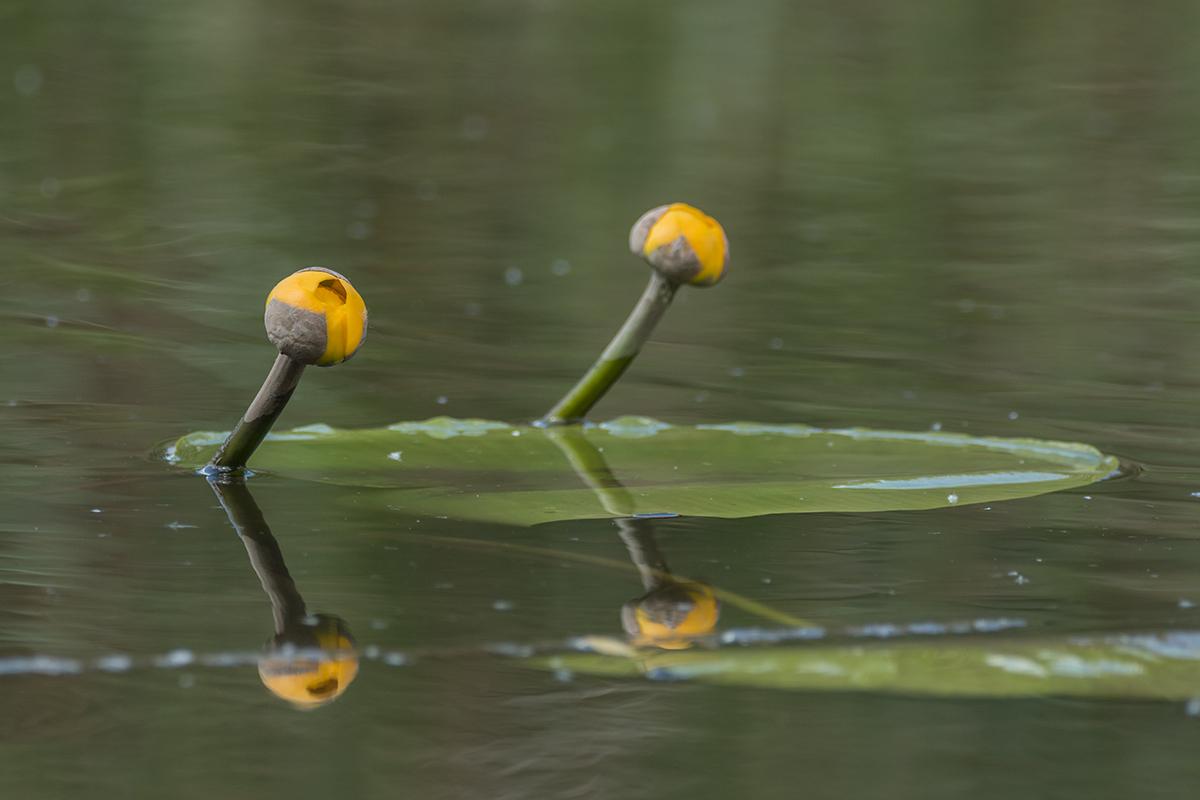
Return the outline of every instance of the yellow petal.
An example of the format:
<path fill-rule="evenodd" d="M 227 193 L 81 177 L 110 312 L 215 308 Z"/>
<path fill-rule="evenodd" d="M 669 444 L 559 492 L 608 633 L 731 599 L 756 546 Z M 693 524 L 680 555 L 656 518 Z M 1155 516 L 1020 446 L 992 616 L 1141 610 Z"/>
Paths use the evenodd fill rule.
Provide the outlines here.
<path fill-rule="evenodd" d="M 696 256 L 698 271 L 687 281 L 693 285 L 710 286 L 722 279 L 728 261 L 728 246 L 724 231 L 716 220 L 691 206 L 680 203 L 671 204 L 649 231 L 643 246 L 643 256 L 649 259 L 657 249 L 674 245 L 677 240 L 683 239 Z"/>
<path fill-rule="evenodd" d="M 268 297 L 267 307 L 273 299 L 324 319 L 323 342 L 320 333 L 321 324 L 317 322 L 317 332 L 306 330 L 297 317 L 295 330 L 273 331 L 272 341 L 294 337 L 300 340 L 315 339 L 313 351 L 321 353 L 315 360 L 305 362 L 328 367 L 348 359 L 358 350 L 365 336 L 367 312 L 363 299 L 344 276 L 332 271 L 319 268 L 309 268 L 295 273 L 277 284 Z"/>

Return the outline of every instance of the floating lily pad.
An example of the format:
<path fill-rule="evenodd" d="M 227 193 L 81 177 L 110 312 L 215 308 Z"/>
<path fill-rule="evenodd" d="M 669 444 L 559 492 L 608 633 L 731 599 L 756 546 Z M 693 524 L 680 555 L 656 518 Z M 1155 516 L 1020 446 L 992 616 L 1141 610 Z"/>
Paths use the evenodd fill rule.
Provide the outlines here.
<path fill-rule="evenodd" d="M 1083 696 L 1122 699 L 1188 700 L 1200 696 L 1200 632 L 1172 632 L 1168 633 L 1049 639 L 978 639 L 941 642 L 909 641 L 885 644 L 725 647 L 712 651 L 631 652 L 625 656 L 617 654 L 625 646 L 616 640 L 597 639 L 597 647 L 611 653 L 580 653 L 529 660 L 536 667 L 610 677 L 643 675 L 662 680 L 693 680 L 723 684 L 810 691 L 878 691 L 938 696 L 1011 697 L 1050 696 Z"/>
<path fill-rule="evenodd" d="M 249 462 L 250 469 L 299 479 L 383 490 L 361 498 L 411 512 L 525 525 L 557 520 L 663 514 L 734 518 L 776 513 L 911 510 L 1021 498 L 1093 483 L 1119 468 L 1118 460 L 1084 444 L 1022 439 L 986 438 L 939 432 L 904 432 L 858 429 L 827 430 L 801 425 L 738 423 L 684 427 L 640 417 L 626 417 L 586 428 L 541 428 L 490 421 L 438 418 L 367 430 L 338 430 L 319 424 L 271 434 Z M 209 462 L 226 433 L 191 433 L 164 450 L 164 458 L 196 469 Z"/>

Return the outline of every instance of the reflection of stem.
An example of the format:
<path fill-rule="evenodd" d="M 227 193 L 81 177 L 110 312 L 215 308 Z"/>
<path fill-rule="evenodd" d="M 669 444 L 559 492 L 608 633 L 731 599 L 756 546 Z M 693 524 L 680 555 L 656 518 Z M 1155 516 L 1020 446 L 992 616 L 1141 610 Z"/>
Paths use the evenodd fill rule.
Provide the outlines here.
<path fill-rule="evenodd" d="M 547 425 L 563 425 L 580 421 L 592 407 L 612 386 L 636 356 L 673 298 L 679 287 L 655 270 L 648 285 L 634 310 L 600 357 L 583 377 L 540 421 Z"/>
<path fill-rule="evenodd" d="M 616 516 L 627 517 L 634 513 L 635 504 L 632 496 L 615 477 L 599 450 L 586 438 L 580 426 L 543 428 L 543 434 L 559 447 L 580 479 L 592 489 L 606 511 Z"/>
<path fill-rule="evenodd" d="M 298 384 L 306 365 L 280 353 L 260 390 L 244 415 L 219 450 L 210 465 L 213 470 L 223 472 L 241 470 L 265 437 L 289 400 Z"/>
<path fill-rule="evenodd" d="M 356 676 L 358 663 L 353 636 L 340 618 L 327 614 L 307 615 L 305 604 L 288 572 L 279 546 L 245 483 L 245 474 L 227 473 L 211 474 L 209 482 L 247 549 L 252 564 L 271 602 L 276 633 L 265 645 L 265 653 L 259 661 L 259 676 L 271 692 L 301 708 L 311 708 L 331 702 L 343 693 Z"/>
<path fill-rule="evenodd" d="M 306 616 L 305 602 L 297 590 L 284 562 L 283 555 L 260 510 L 241 476 L 230 476 L 228 480 L 210 478 L 209 482 L 247 549 L 253 567 L 271 601 L 277 635 L 299 624 Z"/>
<path fill-rule="evenodd" d="M 658 548 L 654 533 L 652 519 L 618 518 L 614 520 L 629 551 L 631 559 L 641 575 L 643 585 L 648 592 L 663 587 L 667 582 L 663 576 L 670 576 L 670 571 L 661 552 Z"/>
<path fill-rule="evenodd" d="M 585 437 L 581 425 L 543 428 L 543 433 L 560 448 L 581 480 L 591 488 L 607 511 L 617 516 L 614 520 L 648 592 L 671 583 L 689 582 L 683 578 L 671 574 L 653 536 L 653 524 L 650 519 L 630 517 L 635 508 L 634 499 L 613 474 L 600 451 Z M 813 624 L 725 590 L 711 587 L 715 595 L 725 602 L 761 617 L 792 626 L 805 627 Z M 525 546 L 507 544 L 503 546 L 527 552 L 626 568 L 630 565 L 598 557 L 580 556 Z M 439 538 L 438 541 L 468 543 L 476 540 Z"/>

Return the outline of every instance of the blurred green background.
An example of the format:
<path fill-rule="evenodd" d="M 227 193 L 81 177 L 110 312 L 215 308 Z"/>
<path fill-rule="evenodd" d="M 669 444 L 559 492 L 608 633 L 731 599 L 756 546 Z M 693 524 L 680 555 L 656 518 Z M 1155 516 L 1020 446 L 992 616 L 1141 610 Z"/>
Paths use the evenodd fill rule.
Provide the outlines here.
<path fill-rule="evenodd" d="M 681 424 L 751 420 L 1084 440 L 1146 468 L 1137 479 L 1002 505 L 909 513 L 663 521 L 657 539 L 673 568 L 829 626 L 1013 617 L 1037 635 L 1194 628 L 1200 594 L 1200 544 L 1195 537 L 1200 276 L 1200 6 L 1183 2 L 873 2 L 502 0 L 419 2 L 0 0 L 0 641 L 0 656 L 130 654 L 140 663 L 178 647 L 201 653 L 254 652 L 272 632 L 269 603 L 205 482 L 150 458 L 158 441 L 234 424 L 274 359 L 260 322 L 267 290 L 290 271 L 318 263 L 351 277 L 373 316 L 365 349 L 347 366 L 309 372 L 280 423 L 367 427 L 443 414 L 521 422 L 540 417 L 597 355 L 639 294 L 648 269 L 626 251 L 627 227 L 653 205 L 687 201 L 721 220 L 732 244 L 731 273 L 717 289 L 683 292 L 642 355 L 592 418 L 642 414 Z M 337 704 L 303 715 L 266 693 L 252 667 L 8 676 L 0 700 L 0 764 L 7 793 L 21 797 L 418 797 L 823 798 L 1182 797 L 1196 784 L 1197 722 L 1176 705 L 1048 700 L 953 701 L 553 677 L 484 655 L 488 642 L 535 643 L 582 633 L 620 634 L 619 606 L 643 591 L 631 574 L 504 551 L 506 542 L 623 560 L 625 547 L 605 520 L 513 529 L 357 509 L 355 491 L 260 476 L 252 486 L 309 607 L 342 615 L 363 645 L 414 654 L 404 669 L 370 660 Z M 410 535 L 483 539 L 496 547 L 461 550 Z M 760 624 L 729 608 L 722 625 Z"/>

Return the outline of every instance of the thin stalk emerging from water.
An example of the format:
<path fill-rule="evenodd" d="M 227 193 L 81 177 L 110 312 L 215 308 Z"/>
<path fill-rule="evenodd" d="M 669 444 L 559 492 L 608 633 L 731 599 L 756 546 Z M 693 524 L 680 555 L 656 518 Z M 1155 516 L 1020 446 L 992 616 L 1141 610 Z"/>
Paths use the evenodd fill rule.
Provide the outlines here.
<path fill-rule="evenodd" d="M 645 343 L 680 287 L 685 284 L 701 287 L 714 286 L 724 275 L 728 262 L 728 244 L 723 231 L 717 221 L 684 203 L 655 208 L 637 221 L 630 233 L 630 250 L 646 259 L 654 269 L 650 282 L 634 310 L 600 357 L 585 375 L 538 423 L 544 426 L 577 424 L 621 376 Z"/>
<path fill-rule="evenodd" d="M 301 378 L 306 365 L 280 353 L 260 390 L 243 416 L 219 450 L 209 465 L 213 470 L 222 472 L 241 469 L 265 437 L 291 397 Z"/>
<path fill-rule="evenodd" d="M 637 355 L 671 302 L 678 288 L 656 270 L 636 307 L 597 361 L 581 379 L 546 415 L 542 421 L 549 424 L 568 424 L 579 421 L 619 378 Z"/>
<path fill-rule="evenodd" d="M 209 473 L 227 473 L 243 470 L 248 460 L 266 436 L 295 390 L 307 365 L 331 366 L 349 359 L 360 347 L 367 329 L 367 311 L 362 298 L 344 277 L 333 271 L 314 267 L 294 273 L 276 286 L 268 297 L 264 319 L 268 336 L 280 353 L 258 394 L 208 466 Z"/>

